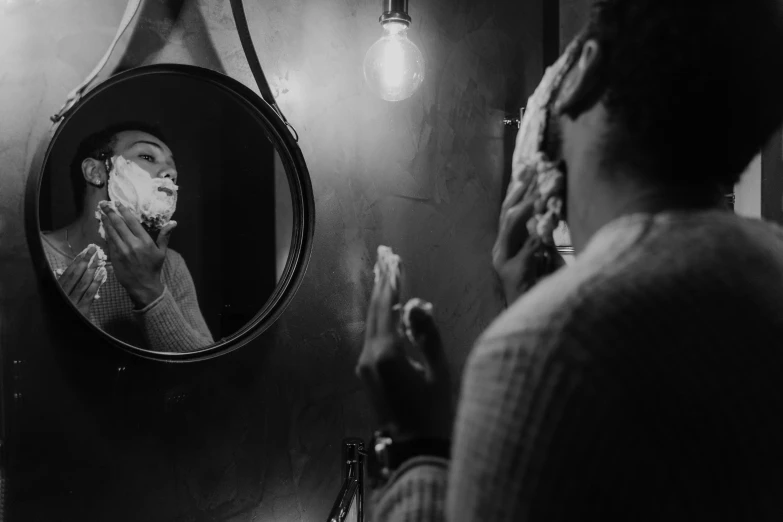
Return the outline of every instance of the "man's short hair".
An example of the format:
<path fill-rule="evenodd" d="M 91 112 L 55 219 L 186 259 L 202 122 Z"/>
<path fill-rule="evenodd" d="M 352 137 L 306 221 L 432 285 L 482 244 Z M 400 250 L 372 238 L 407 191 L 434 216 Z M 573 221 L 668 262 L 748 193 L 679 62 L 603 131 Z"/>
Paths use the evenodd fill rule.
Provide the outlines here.
<path fill-rule="evenodd" d="M 156 125 L 142 122 L 131 121 L 119 123 L 103 129 L 88 136 L 81 142 L 70 166 L 71 179 L 77 212 L 81 214 L 83 210 L 86 185 L 82 169 L 82 164 L 85 159 L 92 158 L 100 161 L 104 161 L 111 158 L 115 153 L 114 149 L 118 138 L 118 134 L 128 131 L 137 131 L 149 134 L 166 143 L 164 135 Z"/>
<path fill-rule="evenodd" d="M 657 179 L 693 186 L 710 185 L 734 186 L 747 166 L 783 121 L 783 19 L 780 0 L 593 0 L 585 36 L 600 43 L 603 55 L 596 94 L 606 105 L 611 121 L 617 124 L 607 141 L 611 158 L 655 173 Z"/>

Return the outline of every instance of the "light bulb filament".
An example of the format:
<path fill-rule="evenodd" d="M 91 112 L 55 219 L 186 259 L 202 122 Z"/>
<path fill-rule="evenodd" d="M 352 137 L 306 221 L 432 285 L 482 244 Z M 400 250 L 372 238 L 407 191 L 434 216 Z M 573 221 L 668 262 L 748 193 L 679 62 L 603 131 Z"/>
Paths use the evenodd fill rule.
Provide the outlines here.
<path fill-rule="evenodd" d="M 367 51 L 364 65 L 365 77 L 370 87 L 384 99 L 391 101 L 398 101 L 408 98 L 420 85 L 424 76 L 424 61 L 420 51 L 407 37 L 408 24 L 399 22 L 387 22 L 383 24 L 384 35 Z"/>
<path fill-rule="evenodd" d="M 403 80 L 405 71 L 405 60 L 404 51 L 398 41 L 393 37 L 386 43 L 383 69 L 384 83 L 393 88 L 399 87 Z"/>

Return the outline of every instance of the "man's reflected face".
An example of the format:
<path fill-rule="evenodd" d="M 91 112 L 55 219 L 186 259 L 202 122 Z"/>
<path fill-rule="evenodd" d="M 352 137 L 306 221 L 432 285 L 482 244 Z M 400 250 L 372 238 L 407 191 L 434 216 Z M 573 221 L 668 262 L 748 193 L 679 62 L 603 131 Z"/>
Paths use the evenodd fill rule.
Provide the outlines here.
<path fill-rule="evenodd" d="M 118 134 L 114 148 L 114 154 L 133 162 L 149 174 L 151 178 L 170 178 L 176 185 L 178 176 L 172 152 L 166 144 L 152 135 L 141 131 L 125 131 Z"/>

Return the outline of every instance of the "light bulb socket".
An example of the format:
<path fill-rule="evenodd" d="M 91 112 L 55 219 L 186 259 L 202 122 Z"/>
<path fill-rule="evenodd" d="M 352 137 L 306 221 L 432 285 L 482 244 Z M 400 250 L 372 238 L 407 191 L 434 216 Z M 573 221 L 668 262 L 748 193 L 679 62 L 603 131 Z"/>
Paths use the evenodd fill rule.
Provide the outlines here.
<path fill-rule="evenodd" d="M 408 14 L 408 0 L 381 0 L 382 2 L 383 13 L 379 20 L 382 25 L 388 23 L 393 22 L 402 23 L 409 26 L 411 22 L 411 18 Z"/>

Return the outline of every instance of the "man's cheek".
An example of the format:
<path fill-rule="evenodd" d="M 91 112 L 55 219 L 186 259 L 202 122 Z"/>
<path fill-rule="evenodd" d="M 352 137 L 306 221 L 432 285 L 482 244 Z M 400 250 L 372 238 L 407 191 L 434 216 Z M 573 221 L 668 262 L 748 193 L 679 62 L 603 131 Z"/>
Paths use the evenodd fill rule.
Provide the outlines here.
<path fill-rule="evenodd" d="M 134 164 L 138 166 L 141 170 L 145 171 L 150 177 L 152 179 L 156 179 L 157 175 L 149 169 L 147 168 L 143 165 L 137 162 L 133 161 Z"/>

